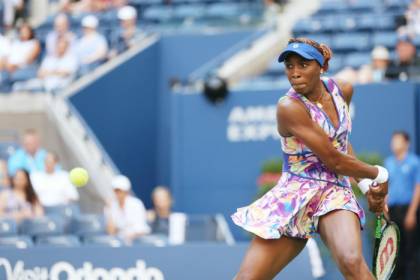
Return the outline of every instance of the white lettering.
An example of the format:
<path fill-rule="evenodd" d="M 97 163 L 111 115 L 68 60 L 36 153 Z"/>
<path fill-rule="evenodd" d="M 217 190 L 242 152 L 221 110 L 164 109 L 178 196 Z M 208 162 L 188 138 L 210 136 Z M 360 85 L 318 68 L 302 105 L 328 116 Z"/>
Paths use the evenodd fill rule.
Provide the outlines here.
<path fill-rule="evenodd" d="M 114 268 L 110 270 L 110 278 L 114 280 L 128 280 L 128 278 L 125 271 L 123 269 L 119 268 Z"/>
<path fill-rule="evenodd" d="M 124 269 L 117 267 L 110 268 L 109 270 L 101 267 L 95 267 L 89 262 L 85 262 L 81 268 L 75 268 L 71 263 L 62 261 L 54 263 L 48 270 L 48 267 L 35 267 L 32 269 L 24 269 L 24 262 L 20 260 L 16 262 L 15 266 L 12 268 L 10 261 L 4 258 L 0 258 L 0 279 L 11 280 L 58 280 L 62 279 L 81 280 L 164 280 L 165 278 L 163 272 L 157 268 L 153 267 L 146 267 L 146 263 L 142 260 L 137 260 L 135 266 L 130 268 Z"/>
<path fill-rule="evenodd" d="M 265 141 L 271 139 L 278 140 L 279 136 L 277 131 L 276 114 L 276 106 L 271 105 L 267 106 L 255 106 L 241 107 L 237 106 L 232 109 L 228 117 L 227 136 L 228 141 L 233 142 Z"/>
<path fill-rule="evenodd" d="M 155 268 L 151 267 L 149 268 L 148 268 L 146 273 L 147 277 L 147 279 L 154 280 L 163 280 L 164 278 L 163 273 L 159 270 Z"/>
<path fill-rule="evenodd" d="M 93 279 L 102 280 L 111 280 L 109 273 L 103 268 L 95 268 L 93 271 Z"/>
<path fill-rule="evenodd" d="M 60 280 L 60 275 L 62 274 L 68 276 L 63 279 L 72 279 L 72 276 L 73 278 L 75 274 L 75 270 L 74 268 L 70 263 L 66 262 L 58 262 L 53 265 L 50 272 L 50 276 L 51 280 Z"/>

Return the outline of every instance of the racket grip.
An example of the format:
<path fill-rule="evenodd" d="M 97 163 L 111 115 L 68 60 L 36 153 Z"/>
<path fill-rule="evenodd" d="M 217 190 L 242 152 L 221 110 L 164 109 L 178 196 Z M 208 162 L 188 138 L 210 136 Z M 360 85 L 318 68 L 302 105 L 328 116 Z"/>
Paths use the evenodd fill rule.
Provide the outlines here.
<path fill-rule="evenodd" d="M 376 240 L 377 239 L 381 238 L 381 234 L 382 222 L 381 224 L 382 215 L 378 215 L 376 218 L 375 236 Z"/>

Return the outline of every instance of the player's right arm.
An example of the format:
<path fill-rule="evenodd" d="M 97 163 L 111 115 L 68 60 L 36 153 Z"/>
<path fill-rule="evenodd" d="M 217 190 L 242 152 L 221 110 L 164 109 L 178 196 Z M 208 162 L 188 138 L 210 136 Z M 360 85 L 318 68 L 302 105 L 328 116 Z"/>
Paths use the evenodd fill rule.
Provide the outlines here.
<path fill-rule="evenodd" d="M 327 135 L 318 124 L 311 119 L 306 109 L 300 101 L 290 98 L 284 98 L 278 102 L 277 115 L 278 129 L 280 134 L 286 136 L 294 136 L 301 140 L 312 152 L 318 156 L 321 160 L 329 169 L 338 174 L 359 178 L 368 178 L 375 179 L 378 174 L 378 169 L 361 161 L 356 158 L 340 152 L 332 145 Z"/>

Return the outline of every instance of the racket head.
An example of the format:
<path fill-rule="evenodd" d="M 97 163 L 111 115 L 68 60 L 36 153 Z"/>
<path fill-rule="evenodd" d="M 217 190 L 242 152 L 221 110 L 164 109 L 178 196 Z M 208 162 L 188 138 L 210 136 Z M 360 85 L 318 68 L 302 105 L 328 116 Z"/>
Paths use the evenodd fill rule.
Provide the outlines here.
<path fill-rule="evenodd" d="M 399 229 L 397 225 L 391 221 L 386 220 L 383 216 L 379 218 L 385 222 L 381 229 L 380 228 L 381 233 L 380 237 L 376 236 L 375 240 L 375 244 L 373 264 L 373 272 L 377 280 L 389 280 L 395 268 L 397 259 L 398 258 L 400 237 L 400 233 Z"/>

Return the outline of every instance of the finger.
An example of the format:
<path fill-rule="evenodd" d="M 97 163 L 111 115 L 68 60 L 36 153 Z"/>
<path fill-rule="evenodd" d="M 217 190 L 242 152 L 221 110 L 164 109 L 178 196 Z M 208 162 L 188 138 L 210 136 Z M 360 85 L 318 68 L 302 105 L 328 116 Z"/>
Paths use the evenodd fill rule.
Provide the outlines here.
<path fill-rule="evenodd" d="M 377 194 L 386 195 L 387 193 L 386 189 L 383 186 L 382 188 L 380 184 L 379 186 L 375 187 L 370 187 L 370 190 L 373 195 Z"/>

